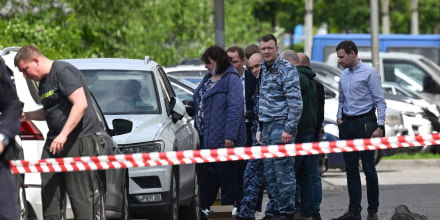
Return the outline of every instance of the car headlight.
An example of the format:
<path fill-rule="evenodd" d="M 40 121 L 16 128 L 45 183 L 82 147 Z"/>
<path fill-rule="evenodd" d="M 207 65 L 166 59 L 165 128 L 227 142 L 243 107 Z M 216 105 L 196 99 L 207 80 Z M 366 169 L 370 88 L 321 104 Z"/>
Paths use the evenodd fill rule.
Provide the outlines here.
<path fill-rule="evenodd" d="M 127 154 L 146 153 L 157 152 L 161 152 L 165 149 L 164 148 L 165 145 L 163 141 L 156 141 L 152 142 L 149 142 L 133 144 L 123 145 L 119 145 L 123 154 Z"/>

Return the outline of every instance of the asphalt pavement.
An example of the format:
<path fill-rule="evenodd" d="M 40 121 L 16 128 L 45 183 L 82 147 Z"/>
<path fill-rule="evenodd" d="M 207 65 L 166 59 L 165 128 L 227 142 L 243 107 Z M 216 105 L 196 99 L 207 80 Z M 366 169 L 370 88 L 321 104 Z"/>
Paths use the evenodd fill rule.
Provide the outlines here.
<path fill-rule="evenodd" d="M 380 203 L 378 215 L 379 219 L 390 219 L 394 213 L 395 207 L 402 204 L 408 206 L 410 211 L 425 215 L 428 219 L 436 220 L 440 219 L 440 160 L 432 159 L 421 159 L 419 160 L 382 160 L 377 166 L 380 188 Z M 327 220 L 340 216 L 347 211 L 348 203 L 348 194 L 346 186 L 346 179 L 345 172 L 338 169 L 332 169 L 323 174 L 322 178 L 323 194 L 323 200 L 321 204 L 321 212 L 322 219 Z M 363 197 L 362 204 L 363 210 L 362 215 L 364 220 L 366 217 L 367 200 L 366 196 L 365 177 L 361 172 L 361 178 L 363 189 Z M 257 219 L 264 217 L 264 213 L 257 213 Z M 264 208 L 268 200 L 266 195 L 263 202 Z"/>

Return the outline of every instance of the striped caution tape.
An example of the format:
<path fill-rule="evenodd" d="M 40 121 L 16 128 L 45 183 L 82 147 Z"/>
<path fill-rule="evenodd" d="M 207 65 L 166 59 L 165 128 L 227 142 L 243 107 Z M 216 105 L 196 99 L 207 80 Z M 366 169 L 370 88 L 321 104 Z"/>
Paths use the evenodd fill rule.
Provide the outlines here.
<path fill-rule="evenodd" d="M 62 172 L 127 168 L 147 167 L 154 166 L 187 164 L 242 160 L 305 155 L 338 153 L 344 152 L 400 148 L 440 144 L 440 133 L 436 133 L 428 135 L 404 136 L 345 140 L 305 143 L 281 145 L 276 145 L 245 147 L 228 148 L 162 152 L 145 153 L 141 154 L 127 154 L 80 157 L 58 158 L 43 159 L 36 161 L 14 160 L 10 161 L 11 169 L 14 174 L 24 173 L 45 172 Z"/>

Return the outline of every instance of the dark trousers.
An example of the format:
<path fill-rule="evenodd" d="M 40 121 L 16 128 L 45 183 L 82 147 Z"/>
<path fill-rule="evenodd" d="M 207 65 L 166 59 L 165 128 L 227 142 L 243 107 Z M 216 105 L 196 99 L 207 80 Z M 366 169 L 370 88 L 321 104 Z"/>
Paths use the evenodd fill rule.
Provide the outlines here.
<path fill-rule="evenodd" d="M 303 216 L 309 217 L 312 216 L 315 211 L 314 205 L 314 201 L 319 190 L 323 189 L 316 189 L 314 182 L 315 178 L 320 178 L 319 169 L 319 159 L 318 155 L 307 155 L 303 156 L 296 156 L 295 161 L 295 171 L 297 183 L 296 195 L 295 202 L 297 210 L 299 210 Z M 296 139 L 296 143 L 306 143 L 314 141 L 314 133 L 310 133 L 304 133 L 297 135 Z"/>
<path fill-rule="evenodd" d="M 204 163 L 198 164 L 199 177 L 200 199 L 200 210 L 210 209 L 210 206 L 214 204 L 219 190 L 221 187 L 221 205 L 234 205 L 236 201 L 236 193 L 237 193 L 235 177 L 236 177 L 236 161 L 230 161 L 226 162 L 218 162 Z M 206 149 L 203 145 L 204 141 L 204 136 L 199 136 L 200 142 L 201 144 L 200 149 Z"/>
<path fill-rule="evenodd" d="M 236 200 L 234 206 L 238 208 L 238 211 L 240 211 L 240 203 L 243 198 L 243 190 L 244 174 L 248 161 L 246 160 L 242 160 L 240 161 L 236 161 L 234 162 L 236 167 L 235 180 L 234 178 L 236 189 Z M 252 123 L 247 121 L 246 125 L 247 139 L 246 146 L 252 146 L 253 139 L 252 136 Z"/>
<path fill-rule="evenodd" d="M 67 191 L 75 219 L 87 219 L 92 220 L 94 216 L 93 212 L 94 208 L 94 184 L 99 179 L 98 171 L 81 171 L 79 172 L 42 173 L 41 172 L 42 188 L 41 195 L 42 193 L 43 214 L 45 220 L 57 220 L 61 219 L 61 205 L 64 200 Z M 66 142 L 64 149 L 58 157 L 65 157 L 96 156 L 97 154 L 96 148 L 99 143 L 99 138 L 95 135 L 80 138 L 75 141 Z M 44 147 L 42 154 L 42 159 L 56 157 L 50 153 L 48 148 Z"/>
<path fill-rule="evenodd" d="M 379 204 L 379 187 L 377 174 L 374 161 L 374 151 L 357 151 L 353 152 L 345 152 L 343 153 L 345 164 L 345 168 L 347 176 L 347 184 L 349 196 L 349 209 L 354 212 L 359 213 L 362 209 L 361 205 L 362 195 L 361 183 L 359 171 L 359 159 L 361 159 L 363 171 L 366 177 L 368 208 L 368 212 L 377 212 Z M 377 127 L 376 116 L 368 116 L 352 120 L 343 120 L 339 127 L 340 140 L 366 138 L 370 138 L 372 134 Z"/>
<path fill-rule="evenodd" d="M 215 202 L 219 190 L 221 187 L 221 205 L 234 205 L 236 199 L 235 194 L 235 188 L 233 178 L 235 175 L 235 166 L 234 162 L 213 162 L 211 163 L 206 163 L 198 164 L 199 173 L 200 197 L 200 209 L 202 210 L 209 209 L 211 205 Z"/>
<path fill-rule="evenodd" d="M 8 162 L 6 161 L 0 160 L 0 219 L 9 220 L 19 220 L 20 216 L 17 203 L 17 193 L 15 180 L 12 173 Z"/>

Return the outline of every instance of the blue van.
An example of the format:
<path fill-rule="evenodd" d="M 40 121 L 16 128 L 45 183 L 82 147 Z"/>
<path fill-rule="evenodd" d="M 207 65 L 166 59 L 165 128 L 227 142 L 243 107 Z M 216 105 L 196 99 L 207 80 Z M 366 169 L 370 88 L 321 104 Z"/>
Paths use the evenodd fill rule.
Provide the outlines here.
<path fill-rule="evenodd" d="M 440 34 L 423 34 L 419 35 L 401 34 L 379 34 L 379 52 L 403 52 L 423 55 L 424 56 L 430 59 L 437 64 L 440 65 Z M 335 51 L 337 45 L 344 40 L 353 40 L 357 45 L 359 51 L 371 51 L 371 34 L 326 34 L 324 35 L 315 35 L 313 42 L 311 60 L 317 61 L 326 62 L 329 54 Z"/>

